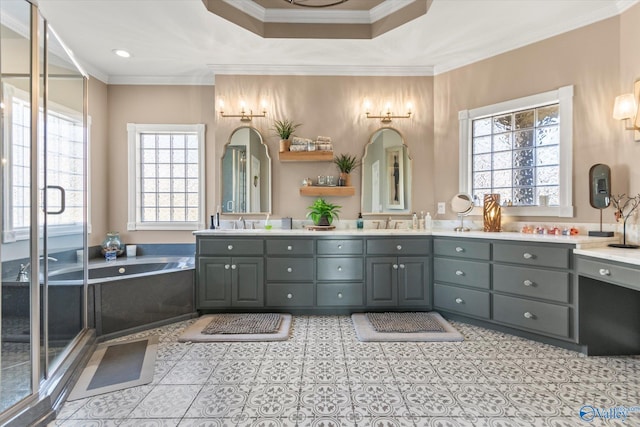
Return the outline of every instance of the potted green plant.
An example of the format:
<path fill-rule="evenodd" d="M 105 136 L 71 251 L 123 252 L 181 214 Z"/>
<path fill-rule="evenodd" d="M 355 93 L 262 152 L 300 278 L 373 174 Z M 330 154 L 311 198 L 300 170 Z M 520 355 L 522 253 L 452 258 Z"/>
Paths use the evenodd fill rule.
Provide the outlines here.
<path fill-rule="evenodd" d="M 331 225 L 334 219 L 339 219 L 338 213 L 341 206 L 336 205 L 326 202 L 323 198 L 318 198 L 312 205 L 308 207 L 309 211 L 307 217 L 312 219 L 313 223 L 317 226 L 327 226 Z"/>
<path fill-rule="evenodd" d="M 350 174 L 354 169 L 360 165 L 360 163 L 355 155 L 353 156 L 346 154 L 341 154 L 334 157 L 333 162 L 337 166 L 340 171 L 340 177 L 343 182 L 345 186 L 351 186 L 351 179 Z"/>
<path fill-rule="evenodd" d="M 287 119 L 281 120 L 274 120 L 273 129 L 277 135 L 281 138 L 280 141 L 279 152 L 289 151 L 290 142 L 290 138 L 294 131 L 302 124 L 295 124 L 294 122 Z"/>

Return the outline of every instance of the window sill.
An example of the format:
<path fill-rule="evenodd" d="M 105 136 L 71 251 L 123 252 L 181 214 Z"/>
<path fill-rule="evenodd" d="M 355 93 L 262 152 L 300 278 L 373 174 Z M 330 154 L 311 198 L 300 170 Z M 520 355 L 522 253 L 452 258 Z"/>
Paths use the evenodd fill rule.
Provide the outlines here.
<path fill-rule="evenodd" d="M 530 217 L 563 217 L 570 218 L 574 216 L 574 210 L 573 206 L 549 206 L 545 207 L 539 206 L 507 206 L 502 208 L 503 215 L 513 217 L 525 216 Z M 474 208 L 470 215 L 483 216 L 483 207 L 474 207 Z"/>
<path fill-rule="evenodd" d="M 154 223 L 127 223 L 127 231 L 191 231 L 201 230 L 205 228 L 204 224 L 200 223 L 175 223 L 158 222 Z"/>

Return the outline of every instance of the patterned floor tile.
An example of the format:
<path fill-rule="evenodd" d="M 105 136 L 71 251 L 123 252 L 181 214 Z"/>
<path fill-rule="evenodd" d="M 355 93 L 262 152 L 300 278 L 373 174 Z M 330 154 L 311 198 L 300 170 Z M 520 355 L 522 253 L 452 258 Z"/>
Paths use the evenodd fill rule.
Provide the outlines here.
<path fill-rule="evenodd" d="M 301 359 L 265 359 L 261 364 L 257 372 L 256 382 L 261 383 L 292 383 L 298 380 L 302 376 L 303 360 Z"/>
<path fill-rule="evenodd" d="M 165 385 L 176 384 L 205 384 L 218 364 L 215 360 L 180 360 L 173 366 L 169 372 L 165 374 L 160 383 Z"/>
<path fill-rule="evenodd" d="M 565 416 L 570 415 L 572 411 L 565 401 L 561 400 L 557 394 L 541 384 L 507 384 L 499 387 L 500 392 L 508 399 L 515 411 L 515 415 L 521 418 L 528 416 L 537 417 L 544 416 L 548 417 L 555 416 Z"/>
<path fill-rule="evenodd" d="M 395 382 L 402 384 L 407 384 L 416 383 L 420 384 L 431 383 L 439 383 L 441 380 L 436 371 L 430 362 L 426 360 L 398 360 L 390 359 L 389 364 Z"/>
<path fill-rule="evenodd" d="M 463 415 L 462 409 L 456 400 L 453 394 L 448 387 L 442 385 L 432 384 L 408 384 L 399 386 L 404 401 L 411 415 L 415 417 L 459 417 Z"/>
<path fill-rule="evenodd" d="M 249 360 L 224 360 L 219 363 L 209 377 L 208 383 L 234 384 L 242 383 L 246 384 L 254 381 L 258 371 L 260 364 Z"/>
<path fill-rule="evenodd" d="M 153 390 L 153 386 L 140 386 L 100 395 L 83 400 L 85 403 L 74 412 L 69 418 L 72 419 L 105 419 L 126 418 L 143 399 Z"/>
<path fill-rule="evenodd" d="M 241 413 L 248 400 L 251 387 L 242 385 L 218 385 L 208 384 L 202 388 L 187 411 L 184 417 L 191 418 L 231 418 Z"/>
<path fill-rule="evenodd" d="M 153 389 L 137 406 L 128 417 L 135 418 L 182 418 L 200 390 L 203 386 L 189 385 L 157 385 Z"/>
<path fill-rule="evenodd" d="M 364 383 L 392 383 L 395 381 L 388 362 L 383 360 L 373 359 L 347 359 L 346 363 L 349 381 L 351 384 L 355 383 L 359 384 Z"/>
<path fill-rule="evenodd" d="M 443 382 L 450 383 L 483 383 L 488 382 L 486 378 L 480 371 L 471 361 L 455 360 L 432 360 L 432 365 Z"/>
<path fill-rule="evenodd" d="M 348 382 L 347 367 L 345 359 L 306 359 L 304 363 L 302 378 L 306 383 L 344 383 Z"/>
<path fill-rule="evenodd" d="M 187 351 L 182 358 L 182 360 L 204 360 L 221 359 L 229 347 L 229 343 L 214 342 L 210 343 L 194 343 L 190 344 Z"/>
<path fill-rule="evenodd" d="M 299 416 L 305 419 L 314 418 L 336 417 L 345 419 L 353 416 L 353 410 L 349 386 L 342 384 L 313 384 L 302 386 L 300 393 L 300 407 L 298 411 Z"/>
<path fill-rule="evenodd" d="M 298 409 L 299 401 L 299 387 L 294 385 L 280 384 L 260 384 L 252 388 L 243 412 L 251 417 L 259 419 L 262 418 L 287 418 L 295 415 Z"/>
<path fill-rule="evenodd" d="M 179 425 L 180 419 L 127 419 L 118 425 L 121 427 L 175 427 Z"/>
<path fill-rule="evenodd" d="M 230 419 L 226 419 L 222 418 L 218 419 L 187 418 L 185 417 L 179 422 L 178 427 L 222 427 L 235 426 L 237 422 L 235 422 Z"/>
<path fill-rule="evenodd" d="M 351 397 L 354 404 L 354 412 L 366 418 L 377 417 L 388 417 L 401 416 L 407 411 L 401 394 L 397 386 L 390 384 L 374 384 L 357 384 L 351 386 Z"/>

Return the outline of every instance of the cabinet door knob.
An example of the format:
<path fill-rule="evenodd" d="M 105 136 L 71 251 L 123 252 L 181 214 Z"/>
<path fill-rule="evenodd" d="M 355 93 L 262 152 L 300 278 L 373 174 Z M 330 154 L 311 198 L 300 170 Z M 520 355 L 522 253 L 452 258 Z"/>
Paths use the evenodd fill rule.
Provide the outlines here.
<path fill-rule="evenodd" d="M 400 264 L 399 267 L 400 269 L 404 269 L 405 267 L 405 265 L 404 264 Z"/>
<path fill-rule="evenodd" d="M 392 268 L 393 266 L 393 269 L 397 269 L 396 270 L 398 269 L 398 265 L 397 264 L 393 264 Z"/>
<path fill-rule="evenodd" d="M 294 246 L 288 245 L 287 248 L 288 251 L 292 251 L 293 247 Z"/>
<path fill-rule="evenodd" d="M 231 269 L 234 270 L 238 267 L 234 264 L 232 266 L 231 264 Z"/>
<path fill-rule="evenodd" d="M 456 298 L 455 301 L 457 304 L 461 304 L 464 303 L 464 300 L 460 298 Z"/>
<path fill-rule="evenodd" d="M 464 249 L 461 247 L 457 247 L 456 246 L 455 251 L 459 253 L 464 252 Z"/>
<path fill-rule="evenodd" d="M 342 245 L 340 244 L 336 247 L 338 247 L 338 249 L 342 249 Z"/>
<path fill-rule="evenodd" d="M 464 272 L 460 270 L 456 270 L 455 274 L 458 276 L 464 276 Z"/>
<path fill-rule="evenodd" d="M 288 267 L 287 270 L 287 272 L 291 273 L 293 270 L 291 267 Z"/>
<path fill-rule="evenodd" d="M 402 250 L 402 245 L 397 245 L 397 250 Z"/>
<path fill-rule="evenodd" d="M 229 264 L 225 264 L 224 268 L 227 270 L 231 267 L 230 266 Z"/>
<path fill-rule="evenodd" d="M 523 256 L 524 259 L 532 259 L 533 257 L 534 256 L 530 253 L 524 253 Z"/>
<path fill-rule="evenodd" d="M 287 294 L 287 299 L 292 299 L 293 297 L 294 296 L 290 293 Z"/>
<path fill-rule="evenodd" d="M 525 318 L 530 319 L 534 318 L 534 315 L 530 312 L 525 312 L 523 315 Z"/>
<path fill-rule="evenodd" d="M 610 270 L 608 269 L 603 268 L 599 269 L 599 274 L 605 276 L 609 276 L 610 274 Z"/>
<path fill-rule="evenodd" d="M 528 287 L 533 285 L 533 282 L 529 280 L 524 280 L 523 284 Z"/>
<path fill-rule="evenodd" d="M 338 266 L 337 270 L 340 271 L 342 271 L 342 267 L 340 266 Z"/>
<path fill-rule="evenodd" d="M 343 295 L 340 291 L 337 295 L 338 298 L 341 299 L 343 298 Z"/>
<path fill-rule="evenodd" d="M 233 250 L 233 245 L 228 245 L 227 248 L 229 250 Z"/>

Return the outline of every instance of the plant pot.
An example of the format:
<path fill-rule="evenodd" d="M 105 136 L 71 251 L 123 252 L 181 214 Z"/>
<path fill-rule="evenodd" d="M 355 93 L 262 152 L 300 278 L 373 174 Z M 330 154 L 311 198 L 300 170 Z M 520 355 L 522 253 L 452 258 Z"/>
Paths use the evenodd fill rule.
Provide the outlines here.
<path fill-rule="evenodd" d="M 343 183 L 344 181 L 344 186 L 351 186 L 351 177 L 349 173 L 341 172 L 340 174 L 340 178 Z"/>
<path fill-rule="evenodd" d="M 289 151 L 290 145 L 291 143 L 289 139 L 281 139 L 279 142 L 279 152 L 284 152 Z"/>
<path fill-rule="evenodd" d="M 320 226 L 327 226 L 331 225 L 327 217 L 326 216 L 322 216 L 319 220 L 317 224 L 315 225 Z"/>

